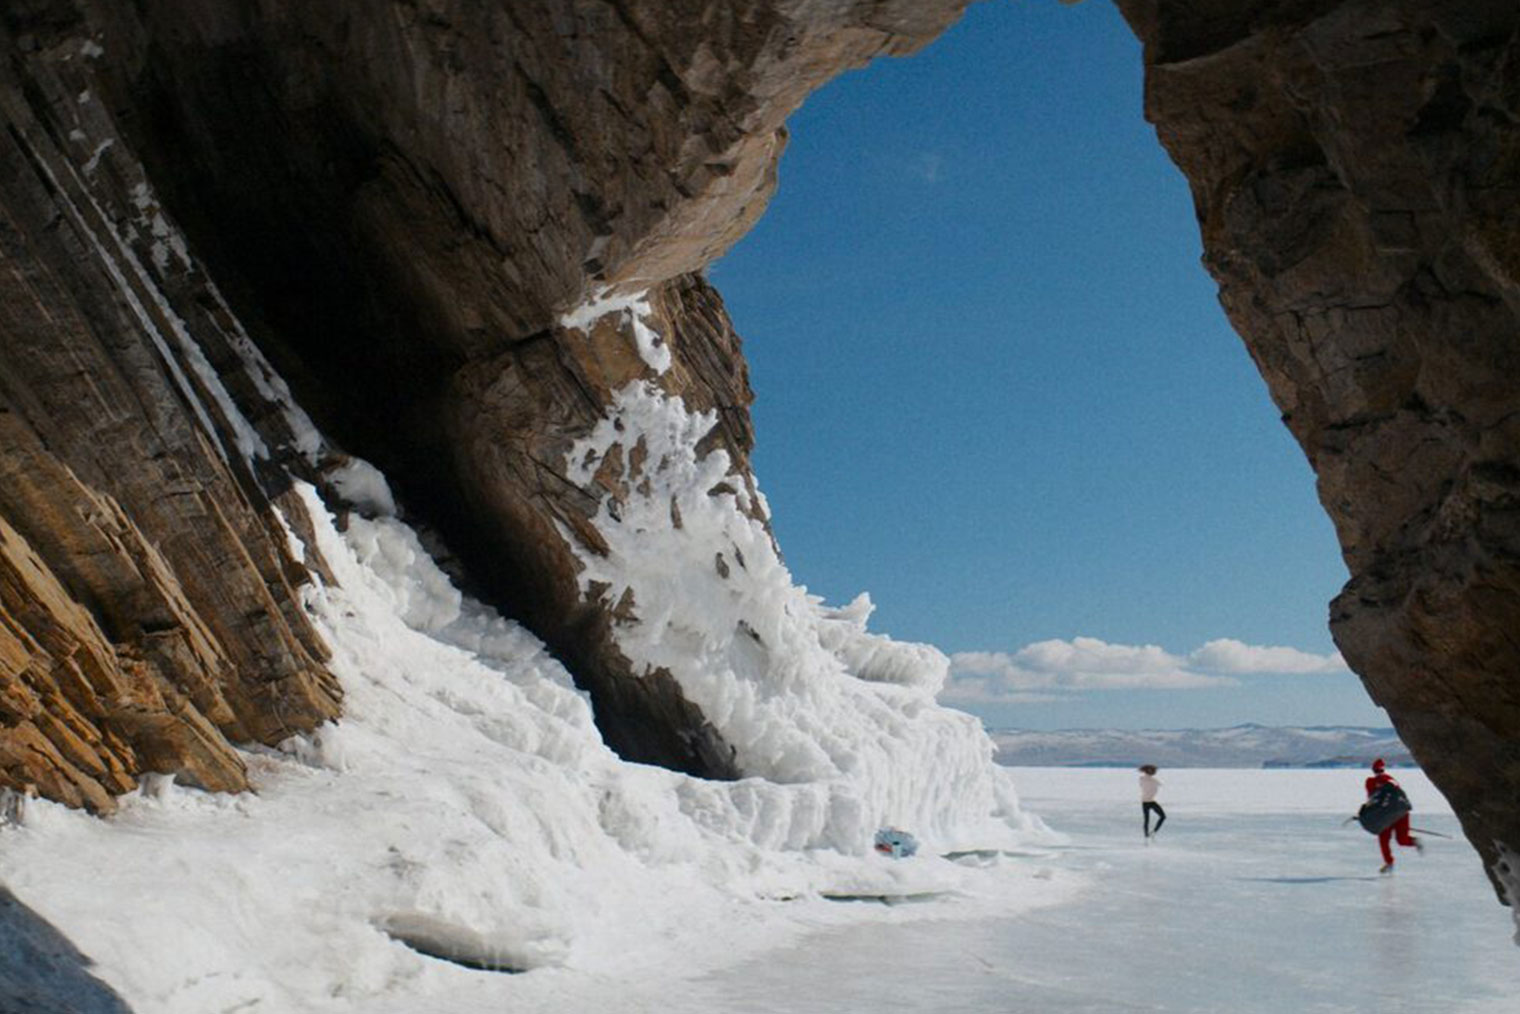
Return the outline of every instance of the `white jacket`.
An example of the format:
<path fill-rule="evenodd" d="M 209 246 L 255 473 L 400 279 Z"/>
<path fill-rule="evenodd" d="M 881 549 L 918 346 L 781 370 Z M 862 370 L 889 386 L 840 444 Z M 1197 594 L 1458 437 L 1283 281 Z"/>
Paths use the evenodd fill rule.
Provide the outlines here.
<path fill-rule="evenodd" d="M 1162 784 L 1159 779 L 1149 774 L 1140 774 L 1139 781 L 1141 797 L 1142 802 L 1154 802 L 1158 791 Z"/>

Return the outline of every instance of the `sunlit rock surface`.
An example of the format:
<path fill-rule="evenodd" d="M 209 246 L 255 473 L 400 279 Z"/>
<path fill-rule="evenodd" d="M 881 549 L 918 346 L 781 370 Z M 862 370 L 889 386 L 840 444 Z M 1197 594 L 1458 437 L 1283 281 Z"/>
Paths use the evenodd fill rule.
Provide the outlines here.
<path fill-rule="evenodd" d="M 1221 300 L 1318 476 L 1320 498 L 1335 524 L 1352 579 L 1330 608 L 1334 639 L 1418 760 L 1452 802 L 1470 839 L 1491 865 L 1520 842 L 1520 450 L 1520 10 L 1511 0 L 1314 2 L 1267 5 L 1239 0 L 1186 4 L 1154 0 L 1118 0 L 1146 47 L 1146 114 L 1192 185 L 1208 267 L 1220 284 Z"/>

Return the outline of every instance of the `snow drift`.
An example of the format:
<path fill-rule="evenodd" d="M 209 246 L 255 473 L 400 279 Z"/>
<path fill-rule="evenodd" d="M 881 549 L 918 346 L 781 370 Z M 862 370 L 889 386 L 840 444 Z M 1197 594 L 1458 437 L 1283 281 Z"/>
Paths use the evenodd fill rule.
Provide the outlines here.
<path fill-rule="evenodd" d="M 587 699 L 533 635 L 459 592 L 400 518 L 383 475 L 355 460 L 332 475 L 332 493 L 353 502 L 336 516 L 311 485 L 296 490 L 314 524 L 305 543 L 287 529 L 297 558 L 321 557 L 332 580 L 312 579 L 303 604 L 331 649 L 346 698 L 343 718 L 274 748 L 245 747 L 254 794 L 212 795 L 151 777 L 108 822 L 36 800 L 2 836 L 0 878 L 95 962 L 96 972 L 139 1011 L 194 1014 L 259 1002 L 279 1011 L 415 1010 L 420 996 L 499 1004 L 506 989 L 524 1006 L 648 967 L 711 966 L 808 927 L 873 916 L 823 902 L 823 897 L 934 898 L 975 889 L 1004 907 L 1052 894 L 1017 868 L 959 864 L 936 857 L 953 849 L 994 849 L 1049 832 L 1021 813 L 1007 773 L 992 764 L 992 744 L 974 719 L 934 703 L 948 665 L 940 652 L 867 632 L 868 598 L 834 610 L 793 584 L 764 527 L 725 481 L 726 459 L 696 450 L 712 421 L 644 383 L 621 391 L 612 414 L 573 453 L 587 470 L 617 443 L 643 446 L 645 467 L 623 503 L 605 502 L 596 522 L 610 549 L 605 557 L 585 555 L 584 586 L 634 603 L 619 644 L 641 666 L 667 668 L 734 746 L 747 779 L 719 783 L 622 761 L 601 742 Z M 899 862 L 869 854 L 874 831 L 889 824 L 910 829 L 925 842 L 925 855 Z"/>
<path fill-rule="evenodd" d="M 911 827 L 934 844 L 949 846 L 987 839 L 989 818 L 999 814 L 1017 821 L 1017 808 L 999 795 L 999 772 L 990 762 L 993 747 L 975 718 L 934 704 L 949 667 L 945 655 L 928 646 L 897 643 L 865 630 L 871 604 L 864 595 L 845 609 L 832 610 L 794 583 L 745 495 L 728 482 L 729 462 L 721 449 L 700 457 L 697 447 L 716 422 L 714 413 L 692 413 L 649 383 L 636 383 L 619 392 L 609 417 L 571 451 L 571 477 L 587 485 L 616 448 L 618 461 L 644 463 L 629 470 L 625 497 L 605 497 L 595 523 L 609 550 L 582 553 L 582 589 L 602 588 L 609 601 L 628 600 L 634 616 L 615 631 L 620 648 L 647 671 L 666 669 L 736 751 L 739 768 L 764 780 L 765 790 L 794 815 L 783 841 L 791 847 L 828 847 L 847 852 L 865 851 L 875 829 L 885 823 Z"/>

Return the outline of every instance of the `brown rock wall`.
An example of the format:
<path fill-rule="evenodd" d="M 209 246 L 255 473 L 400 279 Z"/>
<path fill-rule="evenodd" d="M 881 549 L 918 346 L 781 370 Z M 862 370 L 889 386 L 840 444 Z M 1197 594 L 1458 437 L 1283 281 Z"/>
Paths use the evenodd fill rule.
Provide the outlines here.
<path fill-rule="evenodd" d="M 595 547 L 589 521 L 600 495 L 566 482 L 564 453 L 599 420 L 618 386 L 655 375 L 637 356 L 627 320 L 605 320 L 584 333 L 559 327 L 561 314 L 610 288 L 651 294 L 655 327 L 670 341 L 675 361 L 660 383 L 695 409 L 721 408 L 720 432 L 742 482 L 748 482 L 748 387 L 737 343 L 717 295 L 694 274 L 750 227 L 771 194 L 787 116 L 809 91 L 844 68 L 920 46 L 958 15 L 962 2 L 615 2 L 481 4 L 464 0 L 348 0 L 337 7 L 242 0 L 165 0 L 136 13 L 91 8 L 92 23 L 114 43 L 99 86 L 112 102 L 134 111 L 120 126 L 251 330 L 325 428 L 346 447 L 383 467 L 413 517 L 438 529 L 463 563 L 473 589 L 527 622 L 566 661 L 592 695 L 604 736 L 625 755 L 705 774 L 734 775 L 727 750 L 667 678 L 634 676 L 609 636 L 610 603 L 582 601 L 568 532 Z"/>
<path fill-rule="evenodd" d="M 143 771 L 171 772 L 213 790 L 245 788 L 244 768 L 229 742 L 273 742 L 337 714 L 338 689 L 320 665 L 325 653 L 292 592 L 304 573 L 290 555 L 263 489 L 239 449 L 240 436 L 219 405 L 200 357 L 227 353 L 227 309 L 157 213 L 140 168 L 96 100 L 82 38 L 15 38 L 0 34 L 11 59 L 0 78 L 0 354 L 0 516 L 5 525 L 8 585 L 4 612 L 13 643 L 0 670 L 8 688 L 0 714 L 0 781 L 13 787 L 33 781 L 45 794 L 102 810 Z"/>
<path fill-rule="evenodd" d="M 1219 282 L 1221 300 L 1317 474 L 1320 497 L 1336 526 L 1351 579 L 1331 608 L 1331 629 L 1343 653 L 1462 819 L 1467 834 L 1491 865 L 1520 839 L 1520 526 L 1520 279 L 1514 238 L 1520 210 L 1520 11 L 1512 2 L 1416 0 L 1282 3 L 1119 1 L 1147 48 L 1146 114 L 1193 187 L 1208 268 Z"/>
<path fill-rule="evenodd" d="M 387 471 L 411 514 L 448 538 L 473 589 L 526 619 L 572 666 L 592 695 L 608 740 L 627 755 L 722 777 L 736 774 L 726 747 L 664 674 L 636 678 L 609 637 L 610 615 L 634 605 L 581 599 L 572 542 L 597 547 L 589 519 L 604 491 L 567 482 L 564 452 L 600 418 L 615 389 L 635 379 L 653 380 L 622 317 L 567 331 L 559 315 L 610 286 L 649 294 L 652 322 L 675 352 L 661 386 L 721 418 L 715 434 L 748 484 L 749 393 L 738 343 L 716 294 L 695 274 L 753 224 L 773 188 L 786 117 L 808 91 L 844 68 L 920 46 L 956 17 L 965 0 L 748 0 L 739 4 L 659 0 L 350 0 L 315 5 L 274 0 L 17 0 L 0 11 L 0 118 L 0 479 L 0 511 L 76 607 L 53 623 L 104 644 L 68 712 L 48 687 L 72 671 L 29 648 L 6 652 L 12 710 L 0 718 L 14 782 L 48 770 L 48 793 L 97 806 L 141 770 L 178 770 L 213 788 L 241 784 L 227 741 L 273 741 L 336 714 L 338 693 L 292 589 L 305 575 L 286 550 L 270 497 L 302 528 L 295 499 L 280 496 L 291 476 L 314 480 L 338 456 L 280 407 L 279 381 L 250 350 L 251 335 L 324 430 Z M 20 635 L 47 617 L 34 607 L 12 624 Z"/>

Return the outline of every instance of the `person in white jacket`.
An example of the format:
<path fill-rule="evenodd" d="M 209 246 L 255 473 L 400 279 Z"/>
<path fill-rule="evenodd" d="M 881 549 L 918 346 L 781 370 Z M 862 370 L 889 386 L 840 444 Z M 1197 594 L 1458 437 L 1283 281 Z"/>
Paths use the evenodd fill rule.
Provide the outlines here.
<path fill-rule="evenodd" d="M 1139 779 L 1144 834 L 1147 839 L 1151 838 L 1160 828 L 1166 819 L 1166 812 L 1155 800 L 1162 783 L 1155 777 L 1157 770 L 1156 765 L 1146 764 L 1139 767 L 1140 774 Z M 1158 817 L 1154 829 L 1150 825 L 1150 816 L 1153 810 Z"/>

